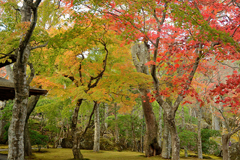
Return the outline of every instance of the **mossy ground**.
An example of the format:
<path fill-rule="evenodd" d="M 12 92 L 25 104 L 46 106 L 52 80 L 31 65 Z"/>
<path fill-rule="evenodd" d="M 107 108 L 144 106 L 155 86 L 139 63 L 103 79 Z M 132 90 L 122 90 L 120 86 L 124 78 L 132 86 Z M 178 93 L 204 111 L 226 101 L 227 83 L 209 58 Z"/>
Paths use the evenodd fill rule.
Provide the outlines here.
<path fill-rule="evenodd" d="M 86 160 L 159 160 L 163 159 L 159 156 L 152 157 L 148 158 L 144 157 L 144 153 L 125 151 L 120 152 L 116 151 L 101 151 L 98 153 L 96 153 L 90 150 L 81 150 L 81 151 L 83 155 Z M 40 153 L 34 152 L 34 159 L 39 160 L 71 160 L 73 159 L 72 150 L 70 149 L 44 149 L 43 152 Z M 190 157 L 186 158 L 181 158 L 181 160 L 197 160 L 197 158 L 193 157 Z M 221 158 L 216 157 L 207 155 L 213 159 L 217 160 L 219 159 L 220 160 Z M 188 154 L 192 156 L 196 155 L 194 153 L 193 153 Z M 183 157 L 183 152 L 181 152 L 181 157 Z"/>
<path fill-rule="evenodd" d="M 164 160 L 159 156 L 158 156 L 146 158 L 143 153 L 127 151 L 117 152 L 119 151 L 101 151 L 98 153 L 96 153 L 90 150 L 81 150 L 81 152 L 86 160 Z M 38 151 L 34 150 L 34 155 L 31 157 L 26 158 L 30 160 L 72 160 L 73 158 L 72 151 L 73 150 L 69 149 L 57 148 L 59 149 L 42 149 L 41 152 L 36 152 Z M 191 157 L 185 158 L 184 157 L 184 153 L 182 150 L 180 154 L 181 160 L 195 160 L 199 159 L 193 156 L 196 156 L 196 154 L 192 152 L 188 152 Z M 223 159 L 218 157 L 208 155 L 204 155 L 210 157 L 213 159 L 218 160 Z M 8 147 L 6 146 L 0 146 L 0 149 L 5 149 Z M 7 151 L 2 151 L 4 152 L 0 152 L 2 154 L 7 154 Z"/>

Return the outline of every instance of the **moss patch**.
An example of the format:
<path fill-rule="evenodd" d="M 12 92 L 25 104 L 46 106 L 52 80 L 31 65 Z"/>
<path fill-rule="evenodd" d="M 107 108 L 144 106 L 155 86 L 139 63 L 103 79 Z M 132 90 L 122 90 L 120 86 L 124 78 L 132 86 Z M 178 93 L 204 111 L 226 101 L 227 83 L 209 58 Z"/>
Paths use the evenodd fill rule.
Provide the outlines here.
<path fill-rule="evenodd" d="M 101 151 L 98 153 L 94 152 L 90 150 L 81 150 L 82 153 L 85 159 L 86 160 L 164 160 L 159 156 L 157 156 L 148 158 L 144 157 L 144 153 L 125 151 L 120 152 L 116 151 Z M 43 151 L 48 151 L 44 153 L 42 153 L 34 152 L 34 157 L 28 159 L 41 160 L 72 160 L 73 158 L 72 151 L 71 149 L 67 149 L 64 148 L 60 149 L 43 149 Z M 195 157 L 190 157 L 186 158 L 181 158 L 181 160 L 197 160 L 197 158 Z M 222 159 L 217 157 L 217 159 L 213 156 L 208 156 L 216 160 L 220 159 Z M 189 153 L 189 154 L 194 156 L 195 154 L 193 153 Z"/>

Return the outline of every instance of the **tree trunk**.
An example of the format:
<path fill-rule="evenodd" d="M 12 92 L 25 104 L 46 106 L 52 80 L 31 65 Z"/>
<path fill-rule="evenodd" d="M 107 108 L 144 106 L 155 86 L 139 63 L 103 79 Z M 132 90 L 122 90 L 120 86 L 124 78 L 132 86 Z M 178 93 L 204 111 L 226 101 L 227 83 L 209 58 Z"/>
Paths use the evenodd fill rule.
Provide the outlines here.
<path fill-rule="evenodd" d="M 185 145 L 184 149 L 184 153 L 185 157 L 188 157 L 187 145 L 186 147 Z"/>
<path fill-rule="evenodd" d="M 158 135 L 159 139 L 158 140 L 159 146 L 162 147 L 162 108 L 163 107 L 159 106 L 159 128 Z"/>
<path fill-rule="evenodd" d="M 115 102 L 114 106 L 114 110 L 115 122 L 115 143 L 118 143 L 119 141 L 119 134 L 117 122 L 117 105 Z"/>
<path fill-rule="evenodd" d="M 159 147 L 158 140 L 158 129 L 156 120 L 148 95 L 147 95 L 150 91 L 144 88 L 139 88 L 142 98 L 142 105 L 145 118 L 146 122 L 146 132 L 144 140 L 145 155 L 148 157 L 157 155 L 161 154 L 161 148 Z M 148 66 L 144 65 L 150 60 L 150 55 L 149 48 L 143 43 L 141 44 L 135 44 L 131 49 L 132 58 L 135 66 L 138 72 L 143 73 L 147 75 L 149 75 L 149 70 Z"/>
<path fill-rule="evenodd" d="M 38 101 L 40 97 L 40 95 L 36 95 L 38 96 L 31 96 L 30 100 L 28 101 L 27 110 L 27 114 L 25 122 L 26 124 L 24 130 L 24 152 L 25 156 L 31 156 L 32 154 L 32 150 L 29 134 L 28 125 L 28 121 L 31 114 L 34 109 L 35 108 Z"/>
<path fill-rule="evenodd" d="M 181 126 L 183 130 L 185 127 L 185 119 L 184 106 L 182 106 L 181 109 L 181 114 L 182 122 L 182 126 Z"/>
<path fill-rule="evenodd" d="M 28 127 L 28 123 L 26 123 L 24 130 L 24 156 L 31 156 L 32 154 L 32 149 L 30 140 Z"/>
<path fill-rule="evenodd" d="M 108 124 L 106 120 L 107 120 L 108 116 L 108 104 L 105 104 L 105 111 L 104 116 L 105 124 L 104 122 L 105 127 L 105 130 L 107 130 L 108 126 Z"/>
<path fill-rule="evenodd" d="M 74 157 L 74 159 L 78 160 L 82 160 L 83 158 L 83 156 L 80 151 L 79 139 L 77 133 L 78 129 L 77 128 L 78 115 L 79 109 L 81 105 L 83 100 L 81 99 L 79 99 L 77 103 L 77 106 L 75 107 L 72 119 L 71 132 L 72 130 L 72 143 L 73 145 L 72 150 Z"/>
<path fill-rule="evenodd" d="M 29 22 L 31 23 L 28 29 L 25 34 L 21 38 L 20 43 L 15 52 L 17 58 L 13 68 L 14 78 L 15 98 L 15 102 L 13 106 L 12 113 L 12 117 L 11 124 L 9 128 L 9 143 L 8 160 L 24 160 L 24 134 L 25 122 L 27 114 L 27 106 L 29 94 L 29 85 L 33 77 L 32 74 L 32 69 L 31 71 L 31 75 L 27 78 L 26 72 L 27 68 L 28 59 L 30 54 L 30 46 L 29 42 L 37 22 L 37 10 L 39 3 L 40 5 L 41 0 L 36 0 L 33 4 L 33 0 L 27 0 L 23 2 L 21 10 L 21 22 Z M 32 16 L 32 21 L 31 19 Z"/>
<path fill-rule="evenodd" d="M 171 105 L 167 102 L 165 102 L 164 105 L 164 115 L 165 119 L 170 131 L 171 135 L 172 154 L 171 159 L 174 160 L 179 160 L 180 158 L 180 140 L 178 136 L 177 130 L 175 122 L 175 118 L 176 110 L 173 109 Z"/>
<path fill-rule="evenodd" d="M 99 111 L 99 105 L 98 103 L 94 111 L 94 121 L 95 125 L 94 138 L 94 144 L 93 151 L 95 152 L 99 152 L 100 150 L 100 126 Z"/>
<path fill-rule="evenodd" d="M 144 140 L 145 155 L 148 157 L 157 155 L 161 154 L 161 148 L 159 147 L 158 140 L 158 129 L 154 113 L 150 102 L 147 93 L 149 93 L 149 91 L 144 89 L 140 89 L 141 94 L 142 98 L 142 103 L 144 115 L 146 123 L 146 134 Z"/>
<path fill-rule="evenodd" d="M 197 104 L 198 106 L 198 157 L 199 159 L 203 159 L 202 152 L 202 147 L 201 132 L 201 126 L 202 114 L 202 110 L 199 104 Z"/>
<path fill-rule="evenodd" d="M 230 160 L 229 153 L 229 142 L 230 138 L 229 134 L 226 134 L 222 135 L 222 148 L 223 156 L 223 160 Z"/>
<path fill-rule="evenodd" d="M 132 151 L 136 151 L 137 146 L 136 145 L 136 140 L 134 130 L 135 130 L 134 127 L 133 115 L 133 111 L 132 109 L 131 118 L 131 122 L 132 136 Z"/>
<path fill-rule="evenodd" d="M 0 101 L 0 143 L 3 144 L 7 142 L 4 138 L 4 135 L 5 131 L 4 126 L 6 125 L 6 121 L 4 117 L 3 118 L 4 113 L 3 109 L 5 108 L 6 102 L 4 101 Z"/>
<path fill-rule="evenodd" d="M 9 142 L 8 140 L 9 145 L 8 160 L 23 160 L 24 158 L 24 133 L 25 121 L 27 113 L 27 107 L 29 92 L 29 86 L 27 85 L 26 72 L 28 58 L 30 54 L 30 47 L 31 46 L 27 45 L 23 52 L 18 51 L 17 56 L 17 61 L 14 65 L 14 76 L 15 98 L 15 102 L 13 106 L 11 124 L 9 128 Z M 21 10 L 22 20 L 22 22 L 30 22 L 32 12 L 30 7 L 25 0 L 24 2 L 23 0 L 23 6 Z"/>
<path fill-rule="evenodd" d="M 169 129 L 168 124 L 166 120 L 166 119 L 165 115 L 166 117 L 165 113 L 163 116 L 164 120 L 164 126 L 163 137 L 162 152 L 162 158 L 167 159 L 171 158 L 170 157 L 170 155 L 168 153 L 168 147 L 169 145 L 167 144 L 171 143 L 169 141 Z"/>
<path fill-rule="evenodd" d="M 178 136 L 177 129 L 175 123 L 175 115 L 173 119 L 169 119 L 167 120 L 169 127 L 171 135 L 172 147 L 172 155 L 171 159 L 174 160 L 179 160 L 180 158 L 180 140 Z"/>
<path fill-rule="evenodd" d="M 168 157 L 171 157 L 171 150 L 172 148 L 171 135 L 169 131 L 168 142 Z"/>
<path fill-rule="evenodd" d="M 220 130 L 220 122 L 218 117 L 216 116 L 215 115 L 215 108 L 211 107 L 212 113 L 212 129 L 215 130 Z"/>

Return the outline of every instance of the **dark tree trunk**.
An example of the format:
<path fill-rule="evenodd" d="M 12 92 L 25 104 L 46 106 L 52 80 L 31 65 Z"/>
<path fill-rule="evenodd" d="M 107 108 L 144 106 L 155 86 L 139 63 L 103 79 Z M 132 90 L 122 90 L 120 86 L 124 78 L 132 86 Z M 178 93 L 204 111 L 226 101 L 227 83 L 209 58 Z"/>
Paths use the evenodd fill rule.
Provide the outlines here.
<path fill-rule="evenodd" d="M 31 156 L 32 154 L 32 150 L 29 134 L 28 125 L 28 121 L 31 114 L 34 109 L 35 108 L 40 96 L 41 95 L 36 95 L 38 96 L 32 96 L 28 103 L 27 108 L 27 114 L 25 122 L 26 124 L 25 123 L 24 134 L 24 152 L 25 156 Z"/>
<path fill-rule="evenodd" d="M 146 132 L 144 140 L 145 155 L 148 157 L 157 155 L 161 154 L 161 148 L 159 147 L 158 140 L 158 129 L 156 119 L 148 96 L 147 94 L 151 91 L 144 88 L 139 88 L 142 98 L 142 104 L 144 115 L 146 122 Z M 144 65 L 150 60 L 150 55 L 149 48 L 147 48 L 145 44 L 136 44 L 132 47 L 132 51 L 131 51 L 134 64 L 138 72 L 143 73 L 147 75 L 149 75 L 149 70 L 148 66 Z"/>
<path fill-rule="evenodd" d="M 158 140 L 158 129 L 154 113 L 153 112 L 151 104 L 147 95 L 148 92 L 149 94 L 149 91 L 144 89 L 140 89 L 141 94 L 142 98 L 142 103 L 144 115 L 146 122 L 146 134 L 144 138 L 144 142 L 145 154 L 147 157 L 153 156 L 161 154 L 161 148 L 159 147 Z"/>
<path fill-rule="evenodd" d="M 77 106 L 75 107 L 72 119 L 71 131 L 72 133 L 72 141 L 73 145 L 72 150 L 74 157 L 74 159 L 78 160 L 82 160 L 83 158 L 83 156 L 80 151 L 80 146 L 79 142 L 80 138 L 79 138 L 77 133 L 78 129 L 77 129 L 78 113 L 83 100 L 81 99 L 79 99 L 77 103 Z"/>

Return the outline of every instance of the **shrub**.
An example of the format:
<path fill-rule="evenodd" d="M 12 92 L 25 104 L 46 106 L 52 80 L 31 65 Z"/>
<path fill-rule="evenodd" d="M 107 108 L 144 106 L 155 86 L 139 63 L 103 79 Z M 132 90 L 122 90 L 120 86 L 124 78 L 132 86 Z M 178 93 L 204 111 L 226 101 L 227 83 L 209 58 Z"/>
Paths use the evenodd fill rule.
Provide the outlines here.
<path fill-rule="evenodd" d="M 43 146 L 47 145 L 48 139 L 49 138 L 45 135 L 40 134 L 39 132 L 33 130 L 29 130 L 29 134 L 31 143 L 31 145 L 37 145 L 38 147 L 38 151 L 40 152 L 42 146 Z"/>
<path fill-rule="evenodd" d="M 209 151 L 214 149 L 215 154 L 217 154 L 217 152 L 220 152 L 218 148 L 218 146 L 217 142 L 214 141 L 209 138 L 212 137 L 221 136 L 220 132 L 216 130 L 206 129 L 202 129 L 201 131 L 202 145 L 202 149 L 203 153 L 208 154 L 209 154 Z"/>

